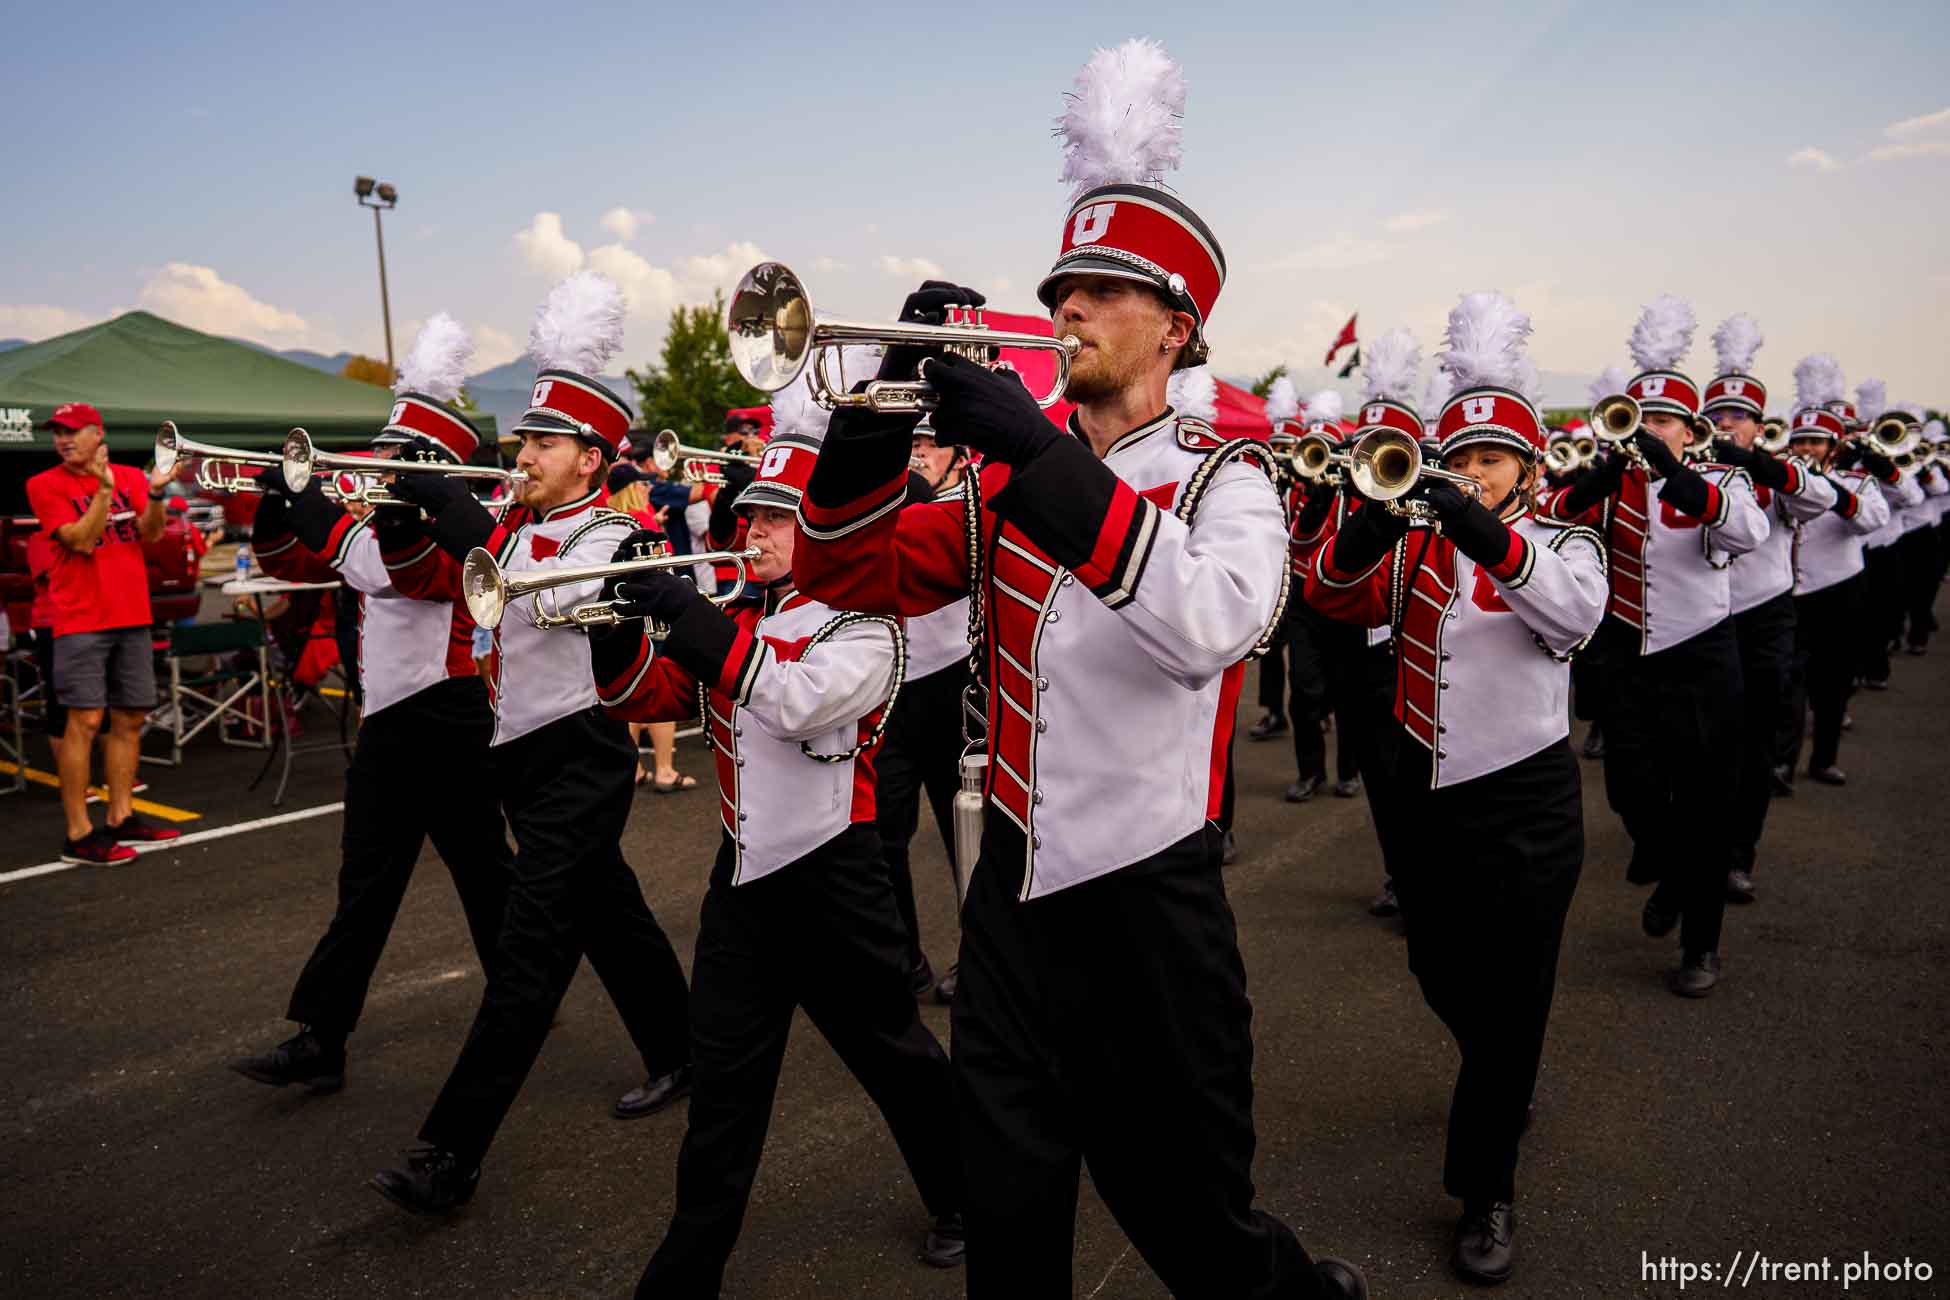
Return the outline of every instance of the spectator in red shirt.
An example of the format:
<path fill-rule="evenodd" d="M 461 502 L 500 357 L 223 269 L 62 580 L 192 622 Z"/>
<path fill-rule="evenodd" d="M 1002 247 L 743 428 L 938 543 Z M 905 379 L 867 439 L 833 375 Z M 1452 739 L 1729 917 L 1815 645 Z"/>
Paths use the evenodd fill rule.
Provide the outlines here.
<path fill-rule="evenodd" d="M 131 809 L 141 727 L 156 698 L 148 584 L 142 542 L 160 539 L 165 528 L 164 489 L 171 476 L 109 463 L 101 415 L 91 404 L 72 402 L 57 407 L 47 422 L 60 464 L 28 480 L 26 493 L 40 525 L 56 544 L 49 582 L 54 640 L 54 681 L 58 699 L 67 709 L 66 729 L 55 753 L 67 829 L 61 860 L 78 863 L 120 863 L 135 858 L 130 842 L 171 840 L 181 833 Z M 94 828 L 86 803 L 93 744 L 107 711 L 110 723 L 104 746 L 109 805 L 106 829 Z"/>

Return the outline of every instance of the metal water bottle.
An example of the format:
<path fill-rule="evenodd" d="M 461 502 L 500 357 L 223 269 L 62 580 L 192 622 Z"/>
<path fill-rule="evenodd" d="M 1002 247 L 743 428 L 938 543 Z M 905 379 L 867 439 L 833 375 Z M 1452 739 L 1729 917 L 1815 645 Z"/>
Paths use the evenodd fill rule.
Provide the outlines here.
<path fill-rule="evenodd" d="M 954 857 L 953 868 L 958 907 L 965 903 L 972 874 L 980 853 L 983 826 L 984 788 L 989 755 L 980 751 L 963 754 L 960 761 L 960 788 L 953 800 Z"/>

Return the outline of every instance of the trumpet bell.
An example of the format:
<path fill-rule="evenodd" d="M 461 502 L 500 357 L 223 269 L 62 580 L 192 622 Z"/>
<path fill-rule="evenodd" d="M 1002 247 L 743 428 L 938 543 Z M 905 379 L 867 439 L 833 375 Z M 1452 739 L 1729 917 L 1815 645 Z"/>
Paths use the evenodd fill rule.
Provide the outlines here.
<path fill-rule="evenodd" d="M 498 627 L 504 614 L 508 598 L 507 581 L 489 551 L 477 547 L 470 551 L 463 564 L 462 594 L 470 615 L 479 626 L 492 630 Z"/>
<path fill-rule="evenodd" d="M 778 391 L 802 375 L 814 352 L 815 320 L 809 297 L 798 277 L 781 262 L 763 262 L 748 270 L 737 285 L 726 308 L 726 324 L 733 364 L 747 381 L 763 391 Z"/>
<path fill-rule="evenodd" d="M 1874 423 L 1869 430 L 1868 437 L 1879 452 L 1893 459 L 1906 452 L 1913 452 L 1920 439 L 1920 432 L 1899 416 L 1885 416 Z"/>
<path fill-rule="evenodd" d="M 1638 401 L 1627 394 L 1614 394 L 1601 399 L 1591 410 L 1588 422 L 1599 442 L 1612 443 L 1623 442 L 1637 432 L 1642 420 L 1642 413 Z"/>

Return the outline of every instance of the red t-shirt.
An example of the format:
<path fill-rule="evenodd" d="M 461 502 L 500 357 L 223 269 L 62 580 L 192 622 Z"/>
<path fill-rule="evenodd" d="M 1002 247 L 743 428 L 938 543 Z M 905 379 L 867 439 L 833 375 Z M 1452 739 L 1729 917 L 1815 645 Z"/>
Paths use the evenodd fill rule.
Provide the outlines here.
<path fill-rule="evenodd" d="M 107 523 L 97 546 L 91 554 L 80 554 L 55 541 L 49 583 L 54 636 L 148 625 L 152 622 L 145 560 L 139 532 L 139 517 L 147 505 L 148 480 L 141 471 L 131 466 L 113 465 L 114 486 Z M 56 529 L 81 519 L 88 511 L 99 484 L 93 476 L 59 465 L 27 480 L 28 499 L 41 526 L 50 537 Z"/>

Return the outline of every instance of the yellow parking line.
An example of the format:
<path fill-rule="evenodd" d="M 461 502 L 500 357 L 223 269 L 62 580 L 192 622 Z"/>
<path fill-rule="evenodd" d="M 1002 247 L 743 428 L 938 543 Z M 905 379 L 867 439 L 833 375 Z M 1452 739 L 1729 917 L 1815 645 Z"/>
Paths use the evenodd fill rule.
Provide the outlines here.
<path fill-rule="evenodd" d="M 135 797 L 131 802 L 132 809 L 170 822 L 184 822 L 201 819 L 202 814 Z M 12 775 L 17 771 L 22 773 L 28 781 L 58 789 L 60 780 L 55 775 L 29 767 L 21 768 L 10 762 L 0 761 L 0 775 Z M 90 794 L 104 801 L 108 800 L 108 792 L 104 786 L 90 786 Z"/>

